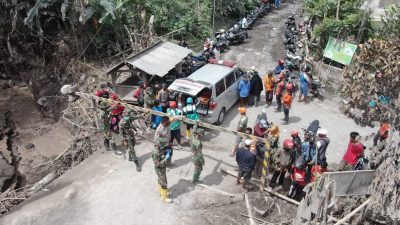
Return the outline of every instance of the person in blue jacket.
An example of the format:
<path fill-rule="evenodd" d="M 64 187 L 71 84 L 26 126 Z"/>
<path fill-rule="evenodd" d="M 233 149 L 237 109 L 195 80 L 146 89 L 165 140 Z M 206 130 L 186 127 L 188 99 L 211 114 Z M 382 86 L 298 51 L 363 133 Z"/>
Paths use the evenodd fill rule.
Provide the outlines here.
<path fill-rule="evenodd" d="M 244 75 L 241 80 L 240 79 L 238 90 L 239 88 L 240 103 L 240 107 L 245 107 L 247 103 L 250 92 L 250 82 L 248 76 L 249 75 Z"/>
<path fill-rule="evenodd" d="M 279 59 L 278 61 L 278 65 L 275 67 L 274 71 L 275 75 L 278 75 L 285 69 L 284 65 L 284 61 L 283 59 Z"/>
<path fill-rule="evenodd" d="M 162 121 L 162 117 L 157 115 L 152 115 L 152 123 L 151 127 L 152 129 L 156 129 L 161 122 Z M 158 100 L 155 100 L 154 104 L 155 104 L 152 108 L 152 110 L 162 112 L 163 108 Z"/>

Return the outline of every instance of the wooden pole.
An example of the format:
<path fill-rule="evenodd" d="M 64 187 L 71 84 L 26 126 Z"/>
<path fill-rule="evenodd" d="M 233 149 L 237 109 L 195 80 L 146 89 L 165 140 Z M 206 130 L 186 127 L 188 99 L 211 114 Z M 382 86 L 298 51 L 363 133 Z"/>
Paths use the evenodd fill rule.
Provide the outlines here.
<path fill-rule="evenodd" d="M 270 141 L 267 139 L 266 138 L 264 143 L 266 148 L 266 149 L 264 153 L 264 158 L 263 162 L 262 173 L 261 180 L 259 188 L 260 192 L 264 192 L 264 190 L 266 183 L 269 171 L 270 149 Z"/>
<path fill-rule="evenodd" d="M 339 225 L 344 223 L 353 216 L 361 210 L 366 206 L 367 206 L 371 199 L 370 197 L 369 199 L 368 199 L 362 204 L 358 207 L 343 218 L 336 222 L 334 225 Z"/>
<path fill-rule="evenodd" d="M 82 92 L 76 92 L 72 95 L 80 96 L 79 97 L 87 99 L 91 101 L 94 99 L 94 100 L 107 102 L 110 104 L 114 104 L 118 103 L 126 108 L 136 111 L 142 112 L 145 113 L 149 113 L 153 115 L 170 117 L 170 115 L 165 113 L 144 108 L 119 101 L 115 101 L 111 99 L 102 98 L 91 94 L 89 94 Z M 244 133 L 229 129 L 214 125 L 199 121 L 195 121 L 188 119 L 184 117 L 179 117 L 184 123 L 192 124 L 196 124 L 196 123 L 201 127 L 219 131 L 231 134 L 242 137 L 243 138 L 250 139 L 254 139 L 260 142 L 268 142 L 268 140 L 267 139 L 258 137 L 253 135 L 249 135 Z M 171 117 L 175 118 L 178 118 L 177 117 Z"/>

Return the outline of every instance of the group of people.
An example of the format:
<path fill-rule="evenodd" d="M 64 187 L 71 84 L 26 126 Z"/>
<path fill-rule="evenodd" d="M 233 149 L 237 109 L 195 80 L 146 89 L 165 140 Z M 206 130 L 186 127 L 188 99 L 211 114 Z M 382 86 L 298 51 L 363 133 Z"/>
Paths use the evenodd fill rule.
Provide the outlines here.
<path fill-rule="evenodd" d="M 253 106 L 253 105 L 257 106 L 259 102 L 262 91 L 265 90 L 266 102 L 266 107 L 270 107 L 272 104 L 274 96 L 275 95 L 277 105 L 276 112 L 281 112 L 283 108 L 284 118 L 282 119 L 286 124 L 289 123 L 289 111 L 291 107 L 295 88 L 293 83 L 288 81 L 287 72 L 284 66 L 284 60 L 280 59 L 277 66 L 274 71 L 269 71 L 262 80 L 254 66 L 241 79 L 238 87 L 239 91 L 240 103 L 240 107 Z M 304 94 L 305 97 L 308 94 Z"/>
<path fill-rule="evenodd" d="M 152 154 L 156 173 L 158 177 L 158 187 L 162 200 L 166 202 L 171 202 L 167 186 L 166 169 L 167 165 L 172 165 L 173 145 L 173 141 L 176 140 L 180 149 L 181 145 L 181 134 L 180 129 L 183 118 L 189 119 L 196 124 L 186 123 L 186 137 L 191 146 L 192 154 L 192 160 L 195 166 L 193 177 L 194 184 L 199 181 L 201 172 L 204 164 L 204 158 L 202 154 L 202 143 L 201 138 L 204 134 L 204 130 L 198 127 L 197 122 L 200 119 L 192 98 L 188 97 L 186 100 L 186 105 L 179 111 L 176 101 L 169 101 L 169 92 L 163 83 L 162 88 L 156 95 L 153 88 L 143 83 L 134 94 L 137 94 L 139 101 L 143 100 L 142 105 L 147 108 L 166 113 L 169 116 L 153 115 L 151 127 L 155 129 L 154 141 L 155 143 L 155 148 Z M 131 110 L 124 107 L 117 95 L 110 90 L 104 83 L 96 92 L 95 96 L 103 98 L 98 102 L 100 127 L 104 135 L 104 143 L 106 150 L 113 150 L 116 155 L 123 154 L 117 147 L 112 133 L 120 134 L 122 138 L 122 145 L 126 144 L 128 148 L 129 161 L 134 161 L 137 171 L 141 172 L 141 167 L 135 151 L 135 135 L 137 130 L 133 120 L 145 118 L 145 114 L 138 114 Z"/>

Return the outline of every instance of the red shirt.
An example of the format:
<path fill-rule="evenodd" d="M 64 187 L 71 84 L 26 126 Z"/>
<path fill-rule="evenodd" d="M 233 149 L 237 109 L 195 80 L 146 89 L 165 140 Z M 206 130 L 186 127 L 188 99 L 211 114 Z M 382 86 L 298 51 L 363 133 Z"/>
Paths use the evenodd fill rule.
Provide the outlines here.
<path fill-rule="evenodd" d="M 343 158 L 344 161 L 351 165 L 355 165 L 358 161 L 358 158 L 363 155 L 363 145 L 360 143 L 352 143 L 350 142 L 348 146 L 347 150 Z"/>
<path fill-rule="evenodd" d="M 390 127 L 388 123 L 383 123 L 380 128 L 379 131 L 380 137 L 384 139 L 388 138 L 388 134 L 390 129 Z"/>
<path fill-rule="evenodd" d="M 264 128 L 262 128 L 258 125 L 260 124 L 258 123 L 254 126 L 254 130 L 253 134 L 258 137 L 262 137 L 262 139 L 265 135 L 265 132 L 268 130 Z"/>
<path fill-rule="evenodd" d="M 317 176 L 319 174 L 324 174 L 322 173 L 327 172 L 327 168 L 323 168 L 319 165 L 316 166 L 314 165 L 311 170 L 311 182 L 314 182 L 315 178 L 315 176 Z"/>
<path fill-rule="evenodd" d="M 293 173 L 291 175 L 292 180 L 298 183 L 300 186 L 304 187 L 306 185 L 306 181 L 305 179 L 306 175 L 306 171 L 303 169 L 299 169 L 295 167 L 293 169 Z"/>

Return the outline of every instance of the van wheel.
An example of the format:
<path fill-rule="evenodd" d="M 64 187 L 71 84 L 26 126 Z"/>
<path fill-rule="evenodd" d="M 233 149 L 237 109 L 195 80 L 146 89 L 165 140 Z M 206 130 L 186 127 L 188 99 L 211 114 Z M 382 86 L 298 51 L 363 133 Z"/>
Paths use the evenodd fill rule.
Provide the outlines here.
<path fill-rule="evenodd" d="M 222 108 L 222 109 L 219 114 L 218 119 L 216 123 L 218 125 L 222 124 L 223 121 L 225 116 L 225 110 L 226 112 L 225 108 Z"/>

